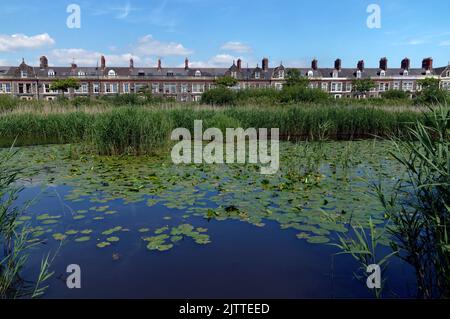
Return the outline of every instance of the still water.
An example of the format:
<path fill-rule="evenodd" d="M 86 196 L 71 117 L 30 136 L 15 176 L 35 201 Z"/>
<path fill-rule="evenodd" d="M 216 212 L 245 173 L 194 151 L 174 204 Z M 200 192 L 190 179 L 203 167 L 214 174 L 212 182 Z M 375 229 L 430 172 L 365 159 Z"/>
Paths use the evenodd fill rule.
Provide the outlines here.
<path fill-rule="evenodd" d="M 48 253 L 56 254 L 51 267 L 56 273 L 51 279 L 44 298 L 335 298 L 369 298 L 373 296 L 363 281 L 354 278 L 359 266 L 349 255 L 336 255 L 340 251 L 334 245 L 340 236 L 350 235 L 349 223 L 366 225 L 370 217 L 382 229 L 385 215 L 369 184 L 381 181 L 388 189 L 403 172 L 388 154 L 390 144 L 383 142 L 363 142 L 282 144 L 280 172 L 273 176 L 261 176 L 256 165 L 173 166 L 166 155 L 147 157 L 101 157 L 84 155 L 74 146 L 43 146 L 18 149 L 18 160 L 13 165 L 23 168 L 20 184 L 24 187 L 18 204 L 30 204 L 20 222 L 33 228 L 30 242 L 39 243 L 32 251 L 26 276 L 32 278 L 36 275 L 42 256 Z M 384 296 L 389 297 L 414 297 L 414 275 L 411 268 L 393 257 L 384 276 L 387 281 Z M 70 290 L 66 285 L 66 267 L 71 264 L 80 264 L 82 275 L 82 288 Z M 380 245 L 378 254 L 382 256 L 391 252 L 387 246 Z M 387 236 L 382 244 L 388 244 Z"/>

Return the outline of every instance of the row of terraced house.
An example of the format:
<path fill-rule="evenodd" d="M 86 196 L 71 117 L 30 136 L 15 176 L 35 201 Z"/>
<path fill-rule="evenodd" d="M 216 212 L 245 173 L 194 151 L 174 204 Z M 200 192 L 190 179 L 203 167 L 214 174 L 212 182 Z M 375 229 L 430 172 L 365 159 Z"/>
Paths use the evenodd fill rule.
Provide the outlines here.
<path fill-rule="evenodd" d="M 143 87 L 151 89 L 153 95 L 171 97 L 183 102 L 198 101 L 204 92 L 214 87 L 216 79 L 225 76 L 230 76 L 238 80 L 238 85 L 233 89 L 260 88 L 271 88 L 281 89 L 284 85 L 289 68 L 280 63 L 277 67 L 270 67 L 268 58 L 264 58 L 261 65 L 254 68 L 242 67 L 242 60 L 236 60 L 230 68 L 199 68 L 191 67 L 187 58 L 184 67 L 178 68 L 163 67 L 160 59 L 155 68 L 136 67 L 132 58 L 128 67 L 107 66 L 105 57 L 101 56 L 99 67 L 84 67 L 78 66 L 74 63 L 69 67 L 50 67 L 46 56 L 42 56 L 39 67 L 28 66 L 24 60 L 19 66 L 5 67 L 0 67 L 0 95 L 5 94 L 25 99 L 40 99 L 53 100 L 62 93 L 51 89 L 52 82 L 58 79 L 71 78 L 77 78 L 80 83 L 79 89 L 70 89 L 64 93 L 70 96 L 89 96 L 93 97 L 103 95 L 128 94 L 140 92 Z M 421 68 L 412 68 L 409 58 L 402 59 L 399 68 L 389 68 L 387 58 L 381 58 L 378 68 L 366 68 L 362 59 L 354 68 L 343 68 L 341 60 L 337 58 L 333 68 L 320 68 L 317 59 L 312 60 L 310 68 L 297 68 L 302 76 L 308 77 L 311 88 L 319 88 L 337 98 L 355 96 L 352 92 L 352 84 L 355 79 L 371 79 L 377 84 L 369 93 L 365 97 L 377 97 L 387 90 L 403 90 L 413 95 L 421 90 L 418 80 L 430 77 L 439 79 L 441 87 L 446 90 L 450 90 L 450 64 L 445 67 L 433 68 L 433 58 L 423 59 Z"/>

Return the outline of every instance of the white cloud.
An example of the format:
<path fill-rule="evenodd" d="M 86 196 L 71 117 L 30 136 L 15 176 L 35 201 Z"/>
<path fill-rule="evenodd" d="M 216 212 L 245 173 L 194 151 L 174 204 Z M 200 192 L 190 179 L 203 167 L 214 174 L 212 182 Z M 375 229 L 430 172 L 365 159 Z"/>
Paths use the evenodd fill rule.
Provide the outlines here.
<path fill-rule="evenodd" d="M 52 45 L 55 44 L 55 40 L 51 38 L 47 32 L 43 34 L 39 34 L 34 36 L 29 36 L 22 34 L 4 35 L 0 35 L 0 52 L 11 52 L 19 50 L 30 50 Z"/>
<path fill-rule="evenodd" d="M 221 48 L 222 50 L 231 51 L 239 53 L 248 53 L 252 51 L 251 47 L 247 45 L 240 42 L 237 42 L 232 41 L 225 43 Z"/>
<path fill-rule="evenodd" d="M 450 40 L 446 40 L 441 42 L 440 41 L 439 46 L 450 46 Z"/>
<path fill-rule="evenodd" d="M 129 66 L 129 61 L 132 57 L 137 64 L 142 60 L 138 57 L 130 53 L 122 54 L 106 54 L 100 53 L 102 52 L 88 51 L 83 49 L 75 48 L 70 49 L 57 49 L 53 50 L 49 56 L 49 61 L 51 65 L 70 65 L 74 60 L 76 64 L 80 66 L 95 66 L 100 64 L 100 58 L 103 54 L 106 60 L 106 65 L 117 66 Z"/>
<path fill-rule="evenodd" d="M 4 59 L 0 59 L 0 66 L 5 66 L 9 65 L 8 61 Z"/>
<path fill-rule="evenodd" d="M 210 67 L 214 68 L 229 67 L 233 64 L 233 61 L 235 61 L 239 58 L 228 54 L 219 54 L 211 58 L 206 61 L 194 61 L 190 62 L 190 66 L 196 68 L 194 67 L 201 68 L 206 67 Z"/>
<path fill-rule="evenodd" d="M 185 56 L 189 55 L 193 53 L 193 51 L 186 48 L 180 43 L 172 42 L 162 42 L 158 40 L 154 39 L 152 35 L 147 35 L 138 40 L 137 46 L 134 52 L 138 55 L 151 56 Z"/>

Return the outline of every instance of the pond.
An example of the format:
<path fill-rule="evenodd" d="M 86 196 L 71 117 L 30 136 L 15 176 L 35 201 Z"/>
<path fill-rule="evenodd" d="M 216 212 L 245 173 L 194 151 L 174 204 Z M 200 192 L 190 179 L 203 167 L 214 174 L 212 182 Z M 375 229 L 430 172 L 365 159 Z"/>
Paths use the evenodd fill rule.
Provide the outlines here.
<path fill-rule="evenodd" d="M 29 276 L 35 276 L 43 255 L 49 252 L 57 253 L 51 268 L 55 271 L 44 298 L 331 298 L 365 298 L 373 296 L 363 281 L 356 280 L 354 275 L 359 266 L 349 255 L 334 255 L 340 251 L 332 243 L 337 241 L 339 235 L 349 233 L 349 223 L 366 225 L 370 217 L 379 228 L 385 223 L 383 210 L 370 185 L 381 181 L 387 190 L 404 172 L 389 154 L 390 143 L 378 141 L 282 143 L 280 150 L 280 171 L 275 175 L 261 176 L 258 165 L 174 165 L 167 154 L 142 157 L 105 157 L 84 155 L 76 145 L 44 146 L 19 148 L 14 165 L 23 169 L 20 182 L 24 189 L 20 195 L 19 204 L 29 204 L 26 213 L 19 221 L 32 227 L 30 242 L 38 243 L 30 255 Z M 387 270 L 385 297 L 410 297 L 414 295 L 414 274 L 408 266 L 393 258 Z M 71 264 L 80 265 L 82 273 L 82 289 L 68 289 L 66 285 L 66 267 Z M 389 248 L 381 246 L 380 256 L 389 252 Z"/>

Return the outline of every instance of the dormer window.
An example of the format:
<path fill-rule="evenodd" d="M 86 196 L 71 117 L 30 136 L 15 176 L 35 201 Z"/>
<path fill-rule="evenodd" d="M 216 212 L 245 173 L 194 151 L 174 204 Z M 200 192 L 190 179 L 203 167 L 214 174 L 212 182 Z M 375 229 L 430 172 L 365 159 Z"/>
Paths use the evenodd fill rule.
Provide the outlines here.
<path fill-rule="evenodd" d="M 86 73 L 82 71 L 79 71 L 78 73 L 78 77 L 85 77 L 86 75 Z"/>
<path fill-rule="evenodd" d="M 115 78 L 116 76 L 116 72 L 114 70 L 110 70 L 108 73 L 108 77 L 111 78 Z"/>
<path fill-rule="evenodd" d="M 283 79 L 285 75 L 285 71 L 284 70 L 280 70 L 279 73 L 279 78 L 282 79 Z"/>
<path fill-rule="evenodd" d="M 236 78 L 237 78 L 237 72 L 235 71 L 231 71 L 231 77 Z"/>
<path fill-rule="evenodd" d="M 143 70 L 139 70 L 138 72 L 138 76 L 143 77 L 145 76 L 145 72 Z"/>
<path fill-rule="evenodd" d="M 21 78 L 27 78 L 28 76 L 28 75 L 27 71 L 21 71 Z"/>
<path fill-rule="evenodd" d="M 201 71 L 197 70 L 195 73 L 195 77 L 201 77 L 202 75 Z"/>
<path fill-rule="evenodd" d="M 338 78 L 339 76 L 339 71 L 335 70 L 336 71 L 333 71 L 332 77 L 334 78 Z"/>
<path fill-rule="evenodd" d="M 362 74 L 361 70 L 357 70 L 356 75 L 357 79 L 361 79 L 362 78 Z"/>
<path fill-rule="evenodd" d="M 408 76 L 409 75 L 409 71 L 408 70 L 404 70 L 403 74 L 404 76 Z"/>
<path fill-rule="evenodd" d="M 311 78 L 314 76 L 314 72 L 311 70 L 309 70 L 307 74 L 308 77 Z"/>
<path fill-rule="evenodd" d="M 48 77 L 55 77 L 55 71 L 53 70 L 49 70 L 48 73 Z"/>
<path fill-rule="evenodd" d="M 255 72 L 255 79 L 260 79 L 260 72 Z"/>
<path fill-rule="evenodd" d="M 167 74 L 168 77 L 173 77 L 174 76 L 174 72 L 172 71 L 168 71 Z"/>
<path fill-rule="evenodd" d="M 386 75 L 386 71 L 382 70 L 380 72 L 380 77 L 385 77 Z"/>
<path fill-rule="evenodd" d="M 447 71 L 446 73 L 446 77 L 450 77 L 450 71 Z"/>

